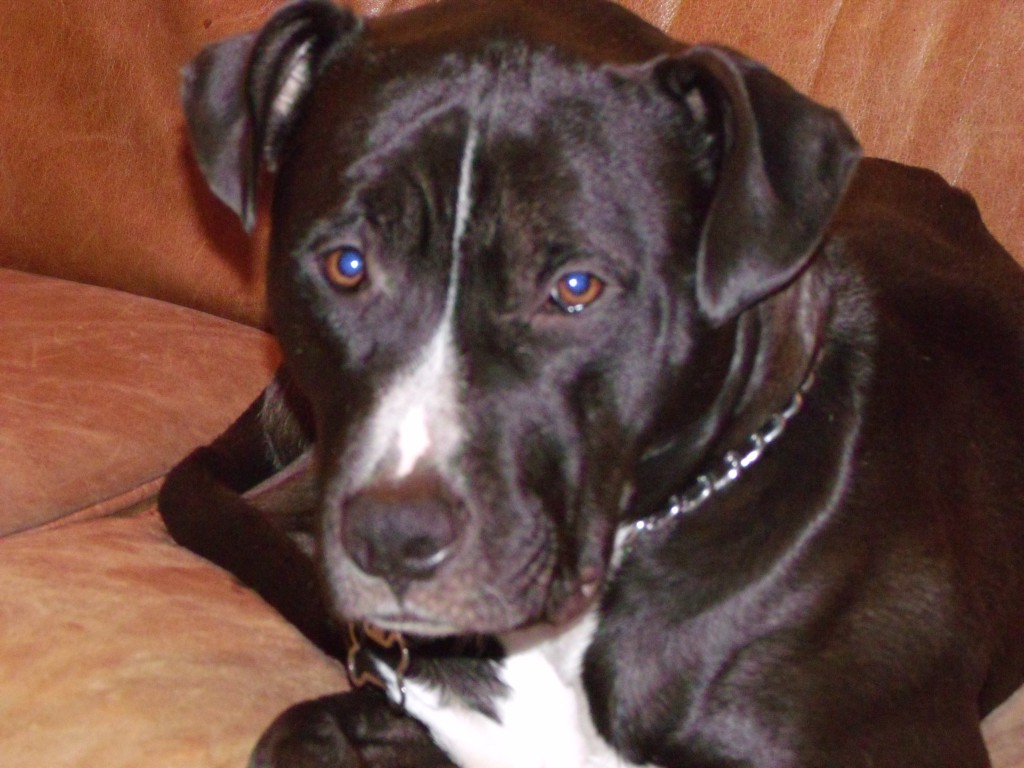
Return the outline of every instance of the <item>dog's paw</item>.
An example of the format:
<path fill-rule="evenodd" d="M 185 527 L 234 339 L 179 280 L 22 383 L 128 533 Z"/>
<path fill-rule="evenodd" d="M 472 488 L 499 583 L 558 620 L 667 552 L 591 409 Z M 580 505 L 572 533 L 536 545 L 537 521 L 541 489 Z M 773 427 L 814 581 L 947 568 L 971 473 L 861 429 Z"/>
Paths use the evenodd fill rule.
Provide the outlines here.
<path fill-rule="evenodd" d="M 425 726 L 392 703 L 378 690 L 368 687 L 348 693 L 337 694 L 295 705 L 278 717 L 261 737 L 250 760 L 249 768 L 456 768 L 444 752 L 433 741 Z"/>
<path fill-rule="evenodd" d="M 366 765 L 343 731 L 334 711 L 328 700 L 321 699 L 306 702 L 293 706 L 280 715 L 263 734 L 256 746 L 249 762 L 249 768 L 356 768 Z"/>

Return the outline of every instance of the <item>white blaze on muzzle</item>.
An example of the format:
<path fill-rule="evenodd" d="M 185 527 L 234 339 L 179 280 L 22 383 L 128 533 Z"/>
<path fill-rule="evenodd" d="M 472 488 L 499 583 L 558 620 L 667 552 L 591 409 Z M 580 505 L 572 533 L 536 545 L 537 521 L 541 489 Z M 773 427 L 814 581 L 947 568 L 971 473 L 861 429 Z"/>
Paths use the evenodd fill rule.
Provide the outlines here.
<path fill-rule="evenodd" d="M 453 343 L 450 323 L 444 319 L 416 365 L 398 379 L 384 395 L 370 425 L 371 445 L 379 445 L 384 449 L 380 459 L 390 459 L 383 479 L 400 479 L 412 473 L 422 461 L 441 469 L 451 458 L 461 443 L 462 434 L 459 412 L 458 362 Z"/>
<path fill-rule="evenodd" d="M 409 367 L 399 373 L 382 396 L 368 423 L 364 452 L 354 479 L 358 486 L 379 480 L 394 480 L 409 476 L 422 462 L 442 470 L 457 452 L 463 438 L 460 414 L 461 377 L 453 326 L 462 258 L 462 242 L 471 215 L 472 201 L 473 168 L 478 142 L 478 131 L 475 124 L 470 124 L 461 159 L 451 246 L 451 263 L 444 310 L 437 329 L 421 353 Z"/>

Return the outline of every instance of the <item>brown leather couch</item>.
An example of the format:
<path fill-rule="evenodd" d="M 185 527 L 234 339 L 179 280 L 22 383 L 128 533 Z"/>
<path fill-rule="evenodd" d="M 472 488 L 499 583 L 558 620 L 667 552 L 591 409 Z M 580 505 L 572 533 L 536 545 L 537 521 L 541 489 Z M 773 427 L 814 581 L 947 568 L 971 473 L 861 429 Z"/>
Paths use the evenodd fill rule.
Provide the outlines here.
<path fill-rule="evenodd" d="M 343 686 L 344 673 L 229 577 L 171 544 L 152 507 L 162 474 L 190 448 L 215 436 L 261 389 L 278 359 L 272 340 L 263 332 L 262 271 L 265 231 L 250 245 L 227 214 L 203 190 L 187 154 L 176 96 L 178 68 L 205 42 L 256 25 L 280 3 L 261 0 L 70 0 L 8 4 L 0 29 L 0 764 L 7 768 L 75 766 L 241 766 L 261 729 L 284 705 Z M 722 41 L 763 60 L 802 89 L 845 112 L 869 153 L 934 168 L 975 195 L 990 229 L 1020 259 L 1024 250 L 1024 3 L 999 0 L 893 2 L 889 0 L 626 0 L 626 4 L 682 39 Z M 987 720 L 986 733 L 997 767 L 1024 766 L 1024 692 Z M 363 13 L 383 13 L 411 3 L 371 0 L 355 4 Z"/>

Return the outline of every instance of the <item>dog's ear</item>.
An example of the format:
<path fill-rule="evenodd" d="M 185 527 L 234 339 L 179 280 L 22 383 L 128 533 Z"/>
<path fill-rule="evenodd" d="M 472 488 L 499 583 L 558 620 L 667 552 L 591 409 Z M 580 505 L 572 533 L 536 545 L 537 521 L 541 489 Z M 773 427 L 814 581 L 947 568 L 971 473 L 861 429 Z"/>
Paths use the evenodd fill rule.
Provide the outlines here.
<path fill-rule="evenodd" d="M 706 143 L 714 148 L 717 163 L 709 207 L 702 230 L 696 264 L 696 291 L 699 308 L 709 321 L 718 326 L 795 278 L 810 258 L 840 200 L 860 156 L 860 147 L 839 114 L 806 98 L 766 68 L 727 49 L 713 46 L 700 46 L 658 63 L 656 73 L 661 83 L 708 133 Z"/>
<path fill-rule="evenodd" d="M 256 217 L 256 186 L 261 170 L 276 171 L 283 141 L 315 79 L 322 69 L 357 38 L 361 25 L 357 17 L 325 0 L 307 0 L 290 5 L 275 14 L 262 30 L 216 43 L 203 50 L 183 71 L 182 97 L 193 151 L 205 179 L 215 195 L 237 214 L 246 230 L 252 232 Z"/>

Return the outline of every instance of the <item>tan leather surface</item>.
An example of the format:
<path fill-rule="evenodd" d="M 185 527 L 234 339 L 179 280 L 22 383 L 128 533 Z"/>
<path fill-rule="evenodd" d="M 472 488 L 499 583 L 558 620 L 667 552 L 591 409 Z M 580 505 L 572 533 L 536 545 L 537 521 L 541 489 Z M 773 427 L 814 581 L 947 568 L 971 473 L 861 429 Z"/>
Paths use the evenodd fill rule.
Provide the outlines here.
<path fill-rule="evenodd" d="M 260 732 L 290 703 L 341 689 L 345 678 L 340 666 L 325 658 L 257 598 L 197 557 L 171 544 L 152 512 L 136 518 L 104 520 L 0 539 L 0 765 L 9 768 L 242 768 Z"/>
<path fill-rule="evenodd" d="M 260 392 L 276 363 L 276 347 L 263 332 L 177 306 L 100 288 L 0 269 L 0 534 L 38 524 L 129 492 L 162 474 L 189 450 L 215 436 Z"/>
<path fill-rule="evenodd" d="M 229 216 L 201 189 L 186 150 L 177 98 L 178 69 L 204 43 L 258 23 L 280 3 L 276 0 L 77 0 L 65 3 L 15 3 L 6 9 L 0 31 L 0 148 L 0 263 L 134 291 L 257 323 L 263 322 L 260 247 L 251 249 Z M 1024 3 L 1001 0 L 909 3 L 886 0 L 823 0 L 817 4 L 784 0 L 627 0 L 626 4 L 682 39 L 726 42 L 764 60 L 814 96 L 845 111 L 870 153 L 933 167 L 974 193 L 992 230 L 1018 258 L 1024 258 L 1024 52 Z M 414 0 L 370 0 L 352 4 L 363 12 L 378 13 L 416 4 Z"/>
<path fill-rule="evenodd" d="M 69 2 L 21 2 L 5 4 L 0 35 L 0 264 L 138 292 L 254 321 L 263 299 L 259 271 L 251 263 L 249 246 L 229 215 L 213 203 L 191 170 L 177 95 L 179 67 L 207 41 L 258 25 L 278 3 L 250 0 L 73 0 Z"/>
<path fill-rule="evenodd" d="M 1024 768 L 1024 688 L 1020 688 L 1016 694 L 988 717 L 983 724 L 985 739 L 991 755 L 994 768 Z"/>

